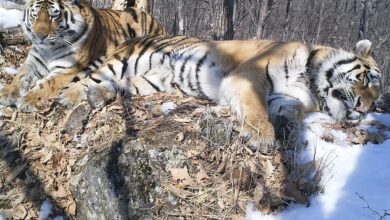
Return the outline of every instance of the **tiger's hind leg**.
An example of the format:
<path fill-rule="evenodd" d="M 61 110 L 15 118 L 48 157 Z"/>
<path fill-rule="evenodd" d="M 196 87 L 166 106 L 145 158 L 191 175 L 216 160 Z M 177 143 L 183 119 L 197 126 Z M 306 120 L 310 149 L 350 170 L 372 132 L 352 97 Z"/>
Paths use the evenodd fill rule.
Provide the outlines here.
<path fill-rule="evenodd" d="M 302 102 L 294 98 L 288 96 L 282 95 L 271 95 L 268 100 L 269 107 L 268 108 L 270 120 L 274 127 L 275 131 L 276 139 L 281 141 L 281 142 L 284 147 L 295 147 L 299 140 L 299 133 L 301 125 L 304 115 L 304 107 Z"/>
<path fill-rule="evenodd" d="M 233 74 L 223 80 L 220 90 L 221 97 L 220 98 L 220 103 L 229 105 L 238 115 L 241 119 L 242 123 L 241 137 L 248 140 L 248 145 L 263 153 L 272 153 L 275 139 L 274 128 L 269 119 L 266 99 L 267 91 L 267 85 L 262 86 L 261 83 L 267 81 L 260 78 L 262 77 L 259 73 L 250 71 L 245 71 L 238 74 Z"/>

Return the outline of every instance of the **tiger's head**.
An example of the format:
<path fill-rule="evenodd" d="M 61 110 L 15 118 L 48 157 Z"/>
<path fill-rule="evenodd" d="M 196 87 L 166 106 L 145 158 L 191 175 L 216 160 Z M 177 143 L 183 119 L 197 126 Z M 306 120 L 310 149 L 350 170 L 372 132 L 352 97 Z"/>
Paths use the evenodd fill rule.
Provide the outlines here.
<path fill-rule="evenodd" d="M 33 44 L 54 46 L 52 45 L 65 44 L 69 45 L 84 32 L 87 26 L 84 18 L 81 14 L 80 6 L 82 3 L 78 0 L 30 0 L 26 5 L 24 13 L 24 30 L 28 37 L 32 40 Z"/>
<path fill-rule="evenodd" d="M 341 50 L 334 50 L 329 59 L 324 62 L 320 71 L 323 73 L 322 88 L 325 95 L 323 98 L 324 102 L 322 105 L 322 110 L 329 113 L 334 118 L 341 121 L 345 121 L 356 122 L 363 118 L 367 113 L 374 102 L 379 98 L 381 91 L 381 74 L 377 64 L 371 54 L 372 43 L 368 40 L 361 40 L 356 44 L 354 53 Z"/>

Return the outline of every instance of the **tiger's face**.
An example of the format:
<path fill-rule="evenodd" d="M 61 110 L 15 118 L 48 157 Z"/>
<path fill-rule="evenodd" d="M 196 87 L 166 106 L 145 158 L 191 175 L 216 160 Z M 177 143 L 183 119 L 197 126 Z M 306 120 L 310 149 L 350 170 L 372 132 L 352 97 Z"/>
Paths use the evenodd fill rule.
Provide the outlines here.
<path fill-rule="evenodd" d="M 33 43 L 41 45 L 47 45 L 66 44 L 70 45 L 75 38 L 84 31 L 86 27 L 84 19 L 81 15 L 78 7 L 81 2 L 74 0 L 31 0 L 27 5 L 24 16 L 24 26 L 25 32 L 32 41 Z"/>
<path fill-rule="evenodd" d="M 355 53 L 351 55 L 348 59 L 338 62 L 332 73 L 334 77 L 331 81 L 333 88 L 329 89 L 327 100 L 327 109 L 336 120 L 355 122 L 363 118 L 367 113 L 372 105 L 379 97 L 381 93 L 381 73 L 375 61 L 371 55 L 371 42 L 367 40 L 363 40 L 356 43 Z"/>

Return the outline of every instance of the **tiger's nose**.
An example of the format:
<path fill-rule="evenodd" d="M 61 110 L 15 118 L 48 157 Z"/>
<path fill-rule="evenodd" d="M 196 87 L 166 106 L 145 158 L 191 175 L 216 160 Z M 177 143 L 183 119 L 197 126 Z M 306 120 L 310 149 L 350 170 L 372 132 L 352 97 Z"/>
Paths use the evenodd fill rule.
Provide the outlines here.
<path fill-rule="evenodd" d="M 361 113 L 369 112 L 367 111 L 370 109 L 370 105 L 368 104 L 366 104 L 362 102 L 360 96 L 357 100 L 356 105 L 355 103 L 354 111 Z"/>
<path fill-rule="evenodd" d="M 48 34 L 42 33 L 38 33 L 36 34 L 37 38 L 40 38 L 38 39 L 43 40 L 47 38 L 48 36 Z"/>

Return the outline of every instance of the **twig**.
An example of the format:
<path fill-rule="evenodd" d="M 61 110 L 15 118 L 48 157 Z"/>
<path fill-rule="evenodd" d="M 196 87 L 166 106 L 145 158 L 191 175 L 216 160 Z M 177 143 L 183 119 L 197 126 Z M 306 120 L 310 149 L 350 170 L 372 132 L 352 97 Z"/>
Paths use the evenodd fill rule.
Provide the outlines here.
<path fill-rule="evenodd" d="M 366 206 L 362 208 L 364 208 L 370 210 L 374 215 L 378 216 L 378 220 L 383 220 L 388 216 L 390 216 L 390 209 L 383 209 L 384 213 L 382 214 L 370 207 L 370 206 L 367 200 L 361 195 L 359 195 L 356 191 L 355 193 L 360 199 L 366 203 Z"/>

